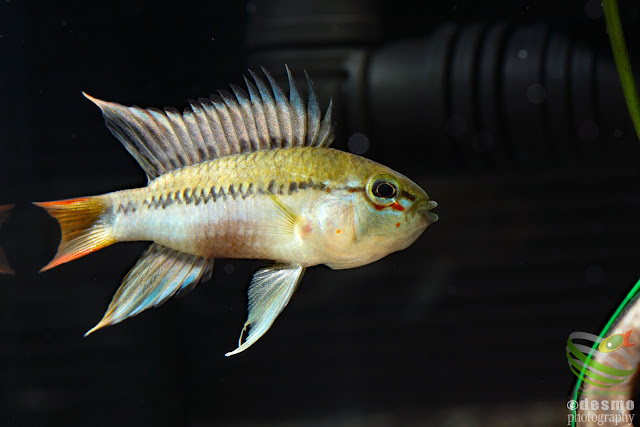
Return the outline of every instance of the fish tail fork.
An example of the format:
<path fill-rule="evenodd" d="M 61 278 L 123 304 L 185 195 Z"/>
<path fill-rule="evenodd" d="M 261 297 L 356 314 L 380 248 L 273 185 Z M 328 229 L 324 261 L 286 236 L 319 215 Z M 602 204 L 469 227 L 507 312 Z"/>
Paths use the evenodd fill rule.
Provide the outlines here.
<path fill-rule="evenodd" d="M 61 229 L 61 241 L 55 256 L 41 271 L 42 272 L 64 263 L 68 262 L 108 246 L 116 242 L 112 232 L 112 228 L 108 219 L 105 214 L 109 206 L 107 200 L 101 196 L 91 196 L 72 199 L 46 202 L 39 202 L 34 204 L 45 209 L 48 213 L 58 221 Z"/>

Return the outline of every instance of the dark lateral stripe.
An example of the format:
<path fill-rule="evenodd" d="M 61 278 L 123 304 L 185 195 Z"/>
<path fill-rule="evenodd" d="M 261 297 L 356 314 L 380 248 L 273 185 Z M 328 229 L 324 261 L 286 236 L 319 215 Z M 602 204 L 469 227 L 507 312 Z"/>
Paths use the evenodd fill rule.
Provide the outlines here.
<path fill-rule="evenodd" d="M 351 193 L 364 191 L 364 188 L 360 187 L 340 186 L 342 187 L 330 187 L 321 182 L 315 182 L 310 180 L 298 182 L 282 183 L 278 182 L 274 179 L 269 182 L 266 187 L 258 187 L 252 183 L 245 187 L 231 184 L 227 187 L 222 187 L 217 190 L 214 188 L 207 189 L 197 188 L 196 189 L 186 188 L 183 190 L 157 195 L 153 195 L 150 200 L 146 198 L 142 203 L 142 207 L 156 208 L 165 208 L 175 203 L 190 204 L 197 205 L 220 199 L 230 198 L 235 199 L 239 197 L 243 199 L 258 194 L 290 195 L 299 191 L 308 189 L 327 192 L 336 191 L 347 191 Z M 130 212 L 135 212 L 135 207 L 128 204 L 126 205 L 120 205 L 117 210 L 125 213 Z"/>
<path fill-rule="evenodd" d="M 135 205 L 130 202 L 125 202 L 124 204 L 120 204 L 117 208 L 115 212 L 118 213 L 122 212 L 123 214 L 132 213 L 136 212 L 137 209 L 136 209 Z"/>
<path fill-rule="evenodd" d="M 346 191 L 350 193 L 360 192 L 364 191 L 364 187 L 339 186 L 341 187 L 329 187 L 323 183 L 318 182 L 314 182 L 310 180 L 298 182 L 290 182 L 288 186 L 284 183 L 277 183 L 276 180 L 271 180 L 266 188 L 258 187 L 251 183 L 243 189 L 243 186 L 236 187 L 232 184 L 226 188 L 221 188 L 216 192 L 215 188 L 211 188 L 208 192 L 198 189 L 194 190 L 190 188 L 158 196 L 154 195 L 150 200 L 147 199 L 142 202 L 142 207 L 157 208 L 165 208 L 175 203 L 191 204 L 195 205 L 204 204 L 210 201 L 214 202 L 219 199 L 224 199 L 228 197 L 235 199 L 240 196 L 243 199 L 257 194 L 262 195 L 270 193 L 276 195 L 292 194 L 302 190 L 312 189 L 313 190 L 330 192 L 335 191 Z M 126 202 L 117 206 L 116 213 L 134 213 L 137 209 L 133 203 Z M 408 192 L 403 190 L 399 196 L 412 202 L 416 200 L 415 196 Z"/>
<path fill-rule="evenodd" d="M 271 180 L 268 185 L 267 188 L 267 192 L 273 194 L 277 193 L 276 192 L 276 184 L 275 180 Z"/>

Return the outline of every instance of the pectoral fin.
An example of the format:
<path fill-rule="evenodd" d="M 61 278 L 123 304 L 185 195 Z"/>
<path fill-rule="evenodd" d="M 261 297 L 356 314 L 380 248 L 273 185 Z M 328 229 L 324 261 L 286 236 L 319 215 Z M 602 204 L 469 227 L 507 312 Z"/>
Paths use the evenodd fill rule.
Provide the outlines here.
<path fill-rule="evenodd" d="M 114 296 L 102 320 L 93 328 L 87 332 L 85 336 L 105 326 L 115 324 L 129 317 L 135 316 L 142 311 L 152 307 L 161 305 L 178 292 L 184 292 L 190 290 L 200 281 L 209 278 L 213 265 L 213 260 L 172 250 L 154 243 L 147 250 L 124 279 L 122 284 Z"/>
<path fill-rule="evenodd" d="M 254 276 L 250 285 L 248 293 L 249 298 L 248 311 L 248 318 L 241 333 L 237 349 L 224 355 L 229 356 L 240 353 L 248 348 L 267 332 L 277 317 L 288 303 L 299 283 L 305 268 L 299 265 L 285 265 L 279 264 L 274 266 L 259 270 Z M 246 342 L 242 343 L 244 332 L 249 328 Z"/>
<path fill-rule="evenodd" d="M 275 221 L 276 226 L 272 228 L 275 231 L 287 235 L 294 233 L 295 227 L 301 222 L 301 216 L 277 196 L 271 193 L 267 193 L 268 197 L 273 203 L 276 208 L 277 221 Z"/>

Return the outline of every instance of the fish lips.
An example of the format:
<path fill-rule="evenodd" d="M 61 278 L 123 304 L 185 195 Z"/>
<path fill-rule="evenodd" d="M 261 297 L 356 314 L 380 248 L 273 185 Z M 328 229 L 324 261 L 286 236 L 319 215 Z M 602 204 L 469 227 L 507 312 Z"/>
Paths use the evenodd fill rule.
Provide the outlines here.
<path fill-rule="evenodd" d="M 429 224 L 436 222 L 439 218 L 437 214 L 430 212 L 430 210 L 434 208 L 438 205 L 435 201 L 429 200 L 419 204 L 417 207 L 417 213 L 421 215 L 427 222 Z"/>

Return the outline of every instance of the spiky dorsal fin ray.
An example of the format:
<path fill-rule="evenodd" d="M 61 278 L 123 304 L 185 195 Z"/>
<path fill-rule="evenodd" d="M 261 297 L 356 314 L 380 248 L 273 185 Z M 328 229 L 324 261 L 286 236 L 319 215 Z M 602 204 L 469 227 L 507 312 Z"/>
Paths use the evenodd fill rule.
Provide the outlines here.
<path fill-rule="evenodd" d="M 331 102 L 323 120 L 318 104 L 314 85 L 305 71 L 309 90 L 309 100 L 306 107 L 288 67 L 286 67 L 290 90 L 288 99 L 271 74 L 262 67 L 269 85 L 250 70 L 255 85 L 245 79 L 249 94 L 236 86 L 231 86 L 233 94 L 223 91 L 218 95 L 189 101 L 190 105 L 182 114 L 171 108 L 160 109 L 154 108 L 126 107 L 116 103 L 99 100 L 84 93 L 86 97 L 97 105 L 102 111 L 107 127 L 132 155 L 144 170 L 150 180 L 171 170 L 220 157 L 251 151 L 284 147 L 309 146 L 329 146 L 334 138 Z"/>
<path fill-rule="evenodd" d="M 213 259 L 200 257 L 172 250 L 154 243 L 150 246 L 123 280 L 122 284 L 114 296 L 102 320 L 84 335 L 86 336 L 103 327 L 118 323 L 147 309 L 161 305 L 177 293 L 188 292 L 200 282 L 208 280 L 211 276 L 213 265 Z"/>
<path fill-rule="evenodd" d="M 277 264 L 273 266 L 262 269 L 255 273 L 248 291 L 249 299 L 247 320 L 241 333 L 237 349 L 224 355 L 229 356 L 237 354 L 247 349 L 266 333 L 277 317 L 288 303 L 296 289 L 306 268 L 299 265 Z M 246 329 L 249 329 L 246 341 L 241 342 Z"/>

